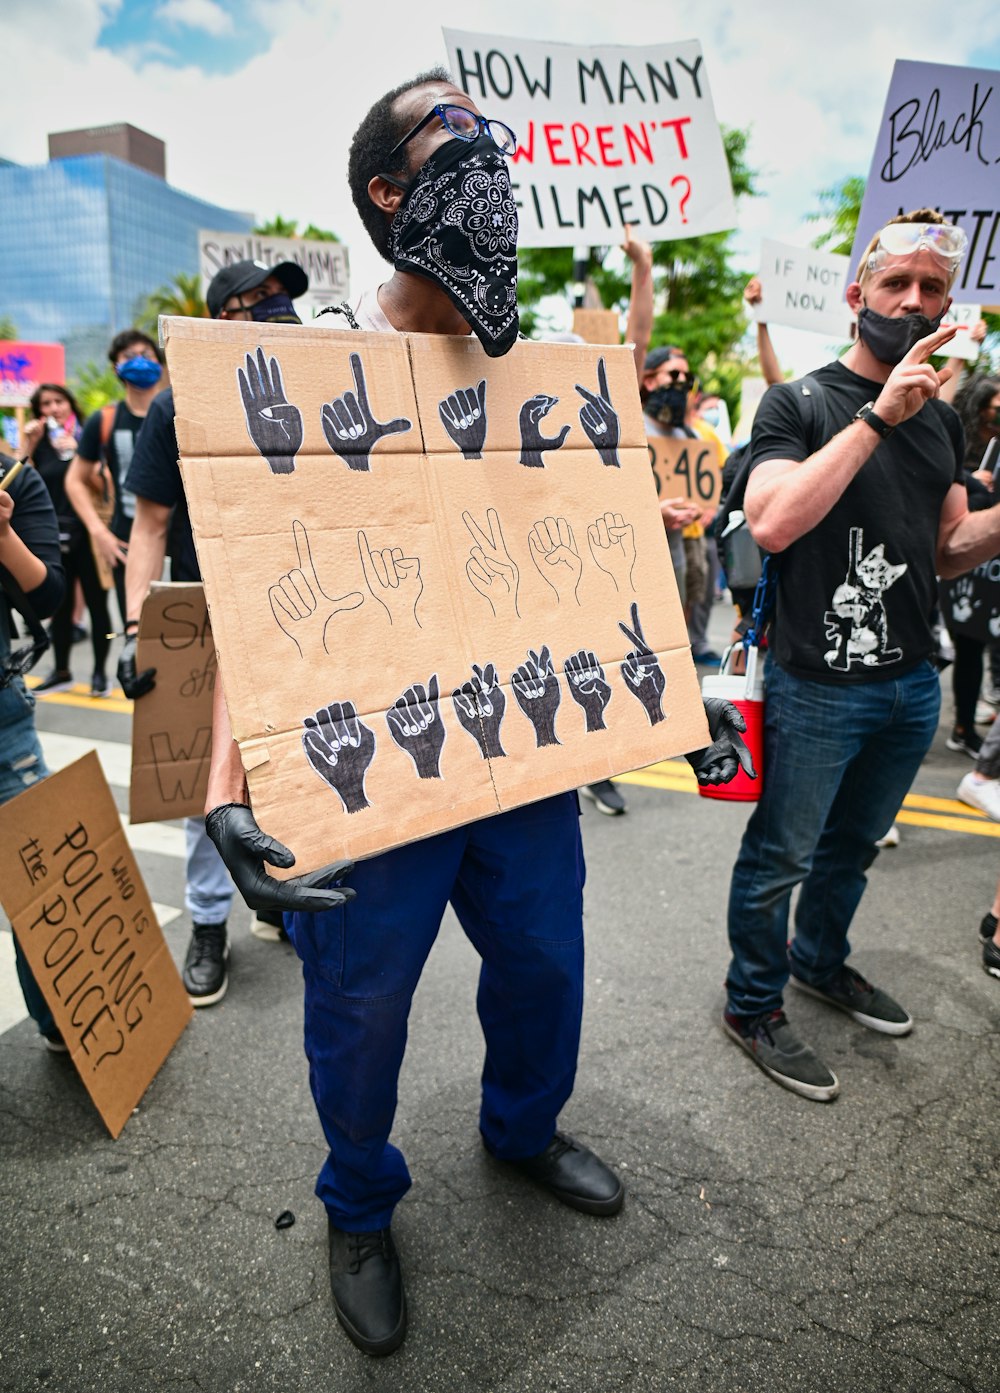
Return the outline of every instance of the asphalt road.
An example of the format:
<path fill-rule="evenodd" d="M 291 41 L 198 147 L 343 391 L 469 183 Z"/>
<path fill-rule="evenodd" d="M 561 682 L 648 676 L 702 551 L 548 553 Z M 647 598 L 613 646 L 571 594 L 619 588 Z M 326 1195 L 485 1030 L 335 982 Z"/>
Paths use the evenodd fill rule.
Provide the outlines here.
<path fill-rule="evenodd" d="M 857 966 L 905 1002 L 917 1022 L 909 1038 L 878 1037 L 807 997 L 789 999 L 789 1016 L 842 1079 L 842 1096 L 830 1106 L 807 1102 L 770 1083 L 720 1032 L 728 879 L 747 809 L 698 799 L 677 764 L 628 787 L 628 816 L 611 820 L 585 806 L 587 999 L 578 1084 L 562 1122 L 621 1171 L 629 1191 L 622 1215 L 607 1221 L 576 1214 L 490 1165 L 476 1131 L 481 1042 L 474 1010 L 477 959 L 449 914 L 415 999 L 394 1138 L 405 1151 L 415 1180 L 393 1224 L 407 1283 L 411 1325 L 405 1346 L 387 1361 L 367 1360 L 339 1332 L 328 1297 L 324 1211 L 311 1192 L 324 1152 L 301 1047 L 301 975 L 292 949 L 251 939 L 245 908 L 233 914 L 232 986 L 222 1004 L 198 1013 L 117 1142 L 110 1141 L 67 1060 L 46 1052 L 27 1019 L 0 1034 L 0 1390 L 105 1393 L 355 1390 L 623 1393 L 684 1389 L 721 1393 L 1000 1390 L 998 1167 L 999 983 L 981 972 L 976 930 L 1000 872 L 1000 828 L 949 804 L 968 760 L 945 749 L 943 724 L 906 810 L 901 845 L 878 858 L 852 935 Z M 40 703 L 40 728 L 87 741 L 128 742 L 127 714 L 52 698 Z M 182 861 L 146 851 L 138 857 L 154 901 L 182 905 Z M 164 929 L 175 958 L 182 958 L 190 923 L 181 912 Z M 288 1208 L 297 1222 L 280 1232 L 273 1220 Z"/>

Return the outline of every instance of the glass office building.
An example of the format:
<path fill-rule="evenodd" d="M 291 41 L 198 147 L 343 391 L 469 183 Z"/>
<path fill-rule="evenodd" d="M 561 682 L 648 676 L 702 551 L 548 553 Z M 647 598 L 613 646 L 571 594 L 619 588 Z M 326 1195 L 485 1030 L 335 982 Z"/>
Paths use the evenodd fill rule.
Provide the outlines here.
<path fill-rule="evenodd" d="M 103 364 L 110 338 L 133 321 L 151 292 L 173 281 L 179 273 L 198 273 L 198 230 L 206 228 L 247 233 L 253 227 L 253 215 L 221 208 L 181 192 L 146 170 L 104 154 L 87 154 L 55 159 L 43 166 L 27 167 L 0 160 L 0 315 L 12 319 L 21 340 L 62 343 L 66 346 L 68 372 L 72 374 L 89 361 Z"/>

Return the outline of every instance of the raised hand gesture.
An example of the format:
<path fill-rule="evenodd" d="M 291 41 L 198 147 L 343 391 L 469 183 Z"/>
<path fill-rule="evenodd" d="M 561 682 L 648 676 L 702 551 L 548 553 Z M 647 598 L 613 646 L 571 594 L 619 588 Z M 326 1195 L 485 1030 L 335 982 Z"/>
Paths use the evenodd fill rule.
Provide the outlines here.
<path fill-rule="evenodd" d="M 500 729 L 506 706 L 506 698 L 499 684 L 494 664 L 490 663 L 484 668 L 474 664 L 472 669 L 473 677 L 452 693 L 453 704 L 460 724 L 476 741 L 484 759 L 505 757 L 506 753 L 500 742 Z"/>
<path fill-rule="evenodd" d="M 352 814 L 370 806 L 364 788 L 365 776 L 375 754 L 375 735 L 358 716 L 353 702 L 331 703 L 304 720 L 303 746 L 311 767 L 339 795 L 347 813 Z"/>
<path fill-rule="evenodd" d="M 482 379 L 476 388 L 459 389 L 439 403 L 438 408 L 441 421 L 453 442 L 461 451 L 466 460 L 481 459 L 487 430 L 487 420 L 485 408 L 486 380 Z"/>
<path fill-rule="evenodd" d="M 611 467 L 621 467 L 617 452 L 620 439 L 620 425 L 619 418 L 611 403 L 608 389 L 605 359 L 601 357 L 598 363 L 598 389 L 596 394 L 579 384 L 574 387 L 584 399 L 585 404 L 579 411 L 580 423 L 591 442 L 597 450 L 604 464 Z"/>
<path fill-rule="evenodd" d="M 517 599 L 519 580 L 519 572 L 506 547 L 496 510 L 490 507 L 487 511 L 487 530 L 482 529 L 468 511 L 463 512 L 463 520 L 474 542 L 466 568 L 467 578 L 480 595 L 487 599 L 496 618 L 514 619 L 519 617 Z"/>
<path fill-rule="evenodd" d="M 420 563 L 417 557 L 404 557 L 400 547 L 372 551 L 363 530 L 358 535 L 359 550 L 366 582 L 371 593 L 387 612 L 391 623 L 415 621 L 418 627 L 422 627 L 416 613 L 417 604 L 422 594 L 423 584 L 420 574 Z"/>
<path fill-rule="evenodd" d="M 577 592 L 582 572 L 582 564 L 571 527 L 566 519 L 549 517 L 535 523 L 528 539 L 532 558 L 538 571 L 555 592 L 559 602 L 571 599 L 579 603 Z"/>
<path fill-rule="evenodd" d="M 535 731 L 537 748 L 560 743 L 555 732 L 555 718 L 561 699 L 558 680 L 554 672 L 549 648 L 544 646 L 539 654 L 529 650 L 526 662 L 517 668 L 512 675 L 511 684 L 518 704 L 533 726 Z"/>
<path fill-rule="evenodd" d="M 715 785 L 730 783 L 741 767 L 751 780 L 758 777 L 749 751 L 741 736 L 746 730 L 745 720 L 736 706 L 720 698 L 704 698 L 704 707 L 713 743 L 708 747 L 685 756 L 695 772 L 699 783 Z"/>
<path fill-rule="evenodd" d="M 952 377 L 952 370 L 946 367 L 935 371 L 929 361 L 932 355 L 941 351 L 957 332 L 957 325 L 941 325 L 936 331 L 918 341 L 892 370 L 874 403 L 875 413 L 889 425 L 895 426 L 914 416 L 928 400 L 939 396 L 941 386 Z"/>
<path fill-rule="evenodd" d="M 298 566 L 278 579 L 268 592 L 273 615 L 280 628 L 293 640 L 302 656 L 307 648 L 314 654 L 320 649 L 328 655 L 331 651 L 327 626 L 337 614 L 357 609 L 364 601 L 361 592 L 352 592 L 340 597 L 331 597 L 323 589 L 318 579 L 305 526 L 297 518 L 292 525 Z"/>
<path fill-rule="evenodd" d="M 593 651 L 581 650 L 565 660 L 564 669 L 571 697 L 584 709 L 587 732 L 605 729 L 604 712 L 611 698 L 612 693 L 603 668 Z"/>
<path fill-rule="evenodd" d="M 370 468 L 370 453 L 381 438 L 411 430 L 411 422 L 406 418 L 396 418 L 386 423 L 376 421 L 370 407 L 362 362 L 358 353 L 351 353 L 350 362 L 356 390 L 347 392 L 322 406 L 321 419 L 323 431 L 330 448 L 352 469 L 367 472 Z"/>
<path fill-rule="evenodd" d="M 619 593 L 628 593 L 634 590 L 632 577 L 636 556 L 633 528 L 620 513 L 607 512 L 588 528 L 588 539 L 592 556 L 598 567 L 609 575 Z"/>
<path fill-rule="evenodd" d="M 301 411 L 286 400 L 280 367 L 276 358 L 267 359 L 262 347 L 258 347 L 256 357 L 246 354 L 245 368 L 238 368 L 238 380 L 245 413 L 248 432 L 253 443 L 275 474 L 291 473 L 295 466 L 295 457 L 303 442 L 303 426 Z"/>
<path fill-rule="evenodd" d="M 386 721 L 393 740 L 412 759 L 420 779 L 440 778 L 440 756 L 446 734 L 439 708 L 439 691 L 437 674 L 433 674 L 426 688 L 421 684 L 414 684 L 403 693 L 386 713 Z"/>
<path fill-rule="evenodd" d="M 539 393 L 522 403 L 519 414 L 519 426 L 521 446 L 520 464 L 530 467 L 544 467 L 543 452 L 558 450 L 564 443 L 570 428 L 568 424 L 563 426 L 555 437 L 546 437 L 541 431 L 541 422 L 559 399 L 544 393 Z"/>
<path fill-rule="evenodd" d="M 631 628 L 619 621 L 619 629 L 634 646 L 621 663 L 621 672 L 630 691 L 642 703 L 652 726 L 664 720 L 661 699 L 667 683 L 655 653 L 645 641 L 639 617 L 637 603 L 632 603 L 631 608 Z"/>

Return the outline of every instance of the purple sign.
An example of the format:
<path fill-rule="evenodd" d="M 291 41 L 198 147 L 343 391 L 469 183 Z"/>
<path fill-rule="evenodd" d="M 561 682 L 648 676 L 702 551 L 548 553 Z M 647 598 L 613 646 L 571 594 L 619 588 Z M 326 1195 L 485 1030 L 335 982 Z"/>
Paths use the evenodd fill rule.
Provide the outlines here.
<path fill-rule="evenodd" d="M 851 257 L 851 278 L 870 237 L 894 215 L 921 207 L 937 208 L 946 219 L 963 227 L 969 239 L 969 248 L 952 291 L 956 298 L 1000 306 L 1000 72 L 947 65 L 896 60 L 878 134 Z"/>

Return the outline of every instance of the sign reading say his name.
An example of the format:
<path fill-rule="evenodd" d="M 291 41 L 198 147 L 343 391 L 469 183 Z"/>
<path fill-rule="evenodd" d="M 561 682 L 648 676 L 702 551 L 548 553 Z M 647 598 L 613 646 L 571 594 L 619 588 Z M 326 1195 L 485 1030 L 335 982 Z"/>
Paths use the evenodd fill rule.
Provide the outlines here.
<path fill-rule="evenodd" d="M 345 300 L 349 295 L 349 274 L 348 251 L 344 243 L 302 238 L 285 238 L 253 233 L 246 234 L 230 232 L 199 231 L 199 265 L 202 295 L 215 274 L 226 266 L 242 260 L 252 260 L 271 267 L 289 260 L 302 267 L 309 279 L 309 289 L 295 301 L 299 316 L 306 321 L 328 305 Z"/>
<path fill-rule="evenodd" d="M 845 287 L 849 280 L 849 259 L 845 256 L 789 245 L 767 238 L 762 240 L 758 277 L 763 291 L 761 301 L 752 307 L 755 321 L 805 329 L 847 340 L 851 316 L 844 302 Z"/>
<path fill-rule="evenodd" d="M 4 905 L 20 945 L 79 1074 L 112 1137 L 118 1136 L 192 1015 L 192 1009 L 162 935 L 96 753 L 91 753 L 22 793 L 0 808 L 0 877 Z"/>
<path fill-rule="evenodd" d="M 951 292 L 955 298 L 1000 306 L 1000 75 L 998 71 L 898 60 L 894 67 L 863 200 L 851 259 L 852 279 L 863 250 L 880 227 L 897 214 L 922 207 L 934 208 L 966 231 L 970 245 Z"/>
<path fill-rule="evenodd" d="M 684 439 L 649 435 L 647 442 L 650 462 L 658 496 L 662 499 L 685 497 L 706 510 L 716 507 L 721 491 L 721 475 L 724 462 L 724 452 L 720 442 L 697 438 Z"/>
<path fill-rule="evenodd" d="M 735 210 L 728 168 L 701 47 L 697 41 L 634 46 L 583 46 L 445 30 L 444 35 L 455 80 L 487 115 L 507 123 L 519 139 L 510 172 L 519 209 L 519 246 L 552 247 L 615 241 L 627 222 L 642 239 L 657 242 L 731 229 L 735 224 Z"/>
<path fill-rule="evenodd" d="M 134 704 L 129 814 L 132 823 L 203 815 L 211 753 L 212 709 L 217 659 L 202 584 L 159 583 L 153 585 L 140 614 L 136 666 L 139 673 L 151 667 L 156 670 L 155 687 Z"/>

